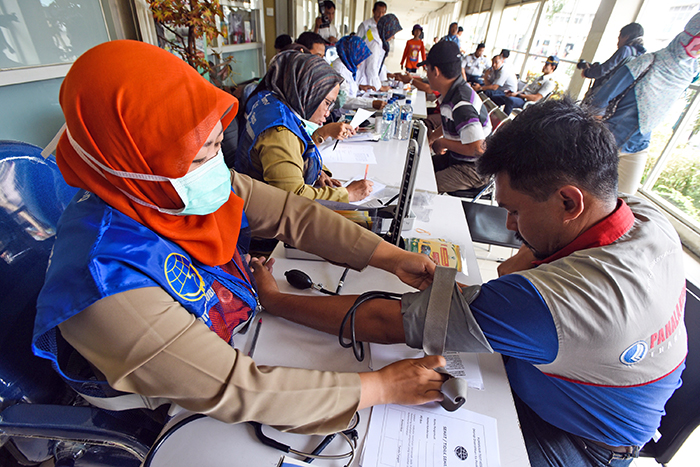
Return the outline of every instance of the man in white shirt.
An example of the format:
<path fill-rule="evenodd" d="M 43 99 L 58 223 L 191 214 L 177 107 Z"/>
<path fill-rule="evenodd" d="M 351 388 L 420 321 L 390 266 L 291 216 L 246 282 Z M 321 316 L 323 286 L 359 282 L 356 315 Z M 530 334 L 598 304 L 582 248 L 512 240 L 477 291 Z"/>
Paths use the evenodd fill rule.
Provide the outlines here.
<path fill-rule="evenodd" d="M 543 74 L 531 82 L 521 91 L 513 92 L 505 91 L 504 95 L 494 95 L 489 98 L 498 106 L 504 105 L 504 111 L 508 116 L 512 112 L 513 108 L 523 108 L 527 102 L 536 102 L 548 96 L 555 90 L 556 83 L 551 76 L 559 64 L 559 60 L 557 56 L 549 56 L 542 69 Z"/>
<path fill-rule="evenodd" d="M 483 91 L 489 97 L 496 95 L 505 95 L 505 91 L 517 92 L 517 78 L 515 74 L 509 67 L 504 64 L 504 58 L 500 55 L 495 55 L 492 60 L 492 67 L 487 70 L 484 74 L 484 84 L 483 86 L 476 83 L 472 84 L 473 89 L 477 91 Z"/>
<path fill-rule="evenodd" d="M 373 16 L 369 18 L 362 22 L 358 28 L 357 33 L 358 36 L 366 40 L 366 35 L 368 30 L 372 28 L 376 29 L 377 23 L 381 17 L 385 15 L 387 10 L 387 6 L 385 2 L 381 1 L 376 1 L 373 7 Z M 371 42 L 370 38 L 367 42 Z"/>
<path fill-rule="evenodd" d="M 463 66 L 465 70 L 466 77 L 468 82 L 473 83 L 484 84 L 482 76 L 484 72 L 489 66 L 489 62 L 486 56 L 484 55 L 485 47 L 485 43 L 479 43 L 474 53 L 467 55 L 463 62 Z"/>
<path fill-rule="evenodd" d="M 336 43 L 339 35 L 337 30 L 333 23 L 336 9 L 334 2 L 330 0 L 327 0 L 323 2 L 324 10 L 323 15 L 316 18 L 314 32 L 320 35 L 325 40 L 332 44 Z M 328 22 L 324 24 L 324 15 Z"/>

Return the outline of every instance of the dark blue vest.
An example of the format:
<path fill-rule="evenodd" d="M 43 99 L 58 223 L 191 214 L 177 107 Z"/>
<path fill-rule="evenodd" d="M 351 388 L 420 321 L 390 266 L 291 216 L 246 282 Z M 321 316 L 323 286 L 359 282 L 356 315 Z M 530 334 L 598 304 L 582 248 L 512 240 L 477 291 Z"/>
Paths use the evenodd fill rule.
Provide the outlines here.
<path fill-rule="evenodd" d="M 305 163 L 304 180 L 307 185 L 314 185 L 322 169 L 322 158 L 311 138 L 307 133 L 301 120 L 281 101 L 275 95 L 268 91 L 263 91 L 252 96 L 248 99 L 246 107 L 246 123 L 245 130 L 239 136 L 239 146 L 236 153 L 234 167 L 237 172 L 246 174 L 263 181 L 263 175 L 254 169 L 250 157 L 250 152 L 260 135 L 266 130 L 273 127 L 282 126 L 293 132 L 304 144 L 303 158 Z"/>

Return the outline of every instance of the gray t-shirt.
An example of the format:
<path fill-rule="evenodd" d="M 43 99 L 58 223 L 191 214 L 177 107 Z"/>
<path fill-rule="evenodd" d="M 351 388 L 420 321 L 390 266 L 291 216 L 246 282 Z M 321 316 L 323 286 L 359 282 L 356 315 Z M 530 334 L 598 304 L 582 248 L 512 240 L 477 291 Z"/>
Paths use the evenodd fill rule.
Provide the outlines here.
<path fill-rule="evenodd" d="M 515 74 L 507 64 L 505 64 L 498 70 L 490 69 L 490 80 L 492 84 L 498 84 L 498 91 L 510 91 L 515 92 L 518 90 L 517 85 L 517 78 Z"/>

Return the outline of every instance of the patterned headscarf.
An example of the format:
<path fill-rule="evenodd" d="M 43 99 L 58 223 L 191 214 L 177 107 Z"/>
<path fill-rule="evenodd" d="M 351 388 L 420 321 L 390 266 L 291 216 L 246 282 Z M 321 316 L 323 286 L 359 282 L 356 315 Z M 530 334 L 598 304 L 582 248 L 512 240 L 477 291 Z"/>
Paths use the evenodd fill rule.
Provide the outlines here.
<path fill-rule="evenodd" d="M 626 64 L 632 75 L 636 79 L 650 66 L 648 73 L 638 81 L 634 88 L 639 116 L 639 127 L 642 134 L 649 133 L 662 121 L 670 107 L 669 103 L 676 101 L 698 73 L 698 66 L 697 59 L 690 57 L 686 52 L 684 46 L 688 44 L 689 40 L 700 34 L 700 13 L 696 13 L 687 24 L 682 32 L 673 39 L 667 47 L 656 52 L 639 56 Z"/>
<path fill-rule="evenodd" d="M 343 36 L 336 44 L 336 50 L 341 61 L 352 74 L 355 79 L 358 65 L 371 56 L 371 51 L 363 39 L 355 35 L 356 36 Z"/>
<path fill-rule="evenodd" d="M 382 42 L 382 46 L 385 52 L 384 56 L 382 59 L 382 66 L 385 59 L 390 50 L 389 39 L 397 33 L 402 30 L 402 28 L 397 17 L 393 14 L 385 14 L 377 23 L 377 29 Z"/>
<path fill-rule="evenodd" d="M 166 238 L 176 243 L 196 259 L 208 265 L 220 265 L 229 262 L 234 255 L 242 218 L 243 200 L 232 193 L 227 202 L 212 214 L 180 216 L 162 213 L 151 207 L 143 206 L 141 202 L 167 209 L 182 208 L 182 202 L 170 181 L 159 181 L 159 177 L 180 178 L 186 174 L 192 162 L 219 121 L 225 129 L 237 113 L 238 102 L 234 97 L 210 84 L 183 60 L 158 47 L 137 41 L 119 40 L 101 44 L 89 50 L 76 60 L 62 83 L 59 99 L 68 127 L 59 140 L 55 157 L 67 184 L 93 192 L 109 205 Z M 130 174 L 143 174 L 137 178 L 111 173 L 105 168 Z M 88 164 L 78 152 L 89 154 L 101 167 L 92 162 Z"/>
<path fill-rule="evenodd" d="M 316 55 L 290 50 L 281 52 L 273 57 L 267 72 L 256 92 L 265 89 L 272 92 L 291 109 L 304 119 L 309 120 L 326 96 L 335 86 L 344 80 L 336 73 L 324 59 Z"/>

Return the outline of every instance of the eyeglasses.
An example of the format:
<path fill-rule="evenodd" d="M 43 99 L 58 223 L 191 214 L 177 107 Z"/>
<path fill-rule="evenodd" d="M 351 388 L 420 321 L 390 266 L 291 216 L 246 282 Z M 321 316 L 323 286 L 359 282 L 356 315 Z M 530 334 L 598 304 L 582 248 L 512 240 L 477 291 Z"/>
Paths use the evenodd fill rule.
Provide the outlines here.
<path fill-rule="evenodd" d="M 333 109 L 335 105 L 336 101 L 330 101 L 326 98 L 324 98 L 323 102 L 325 103 L 326 107 L 326 112 L 331 112 Z"/>

